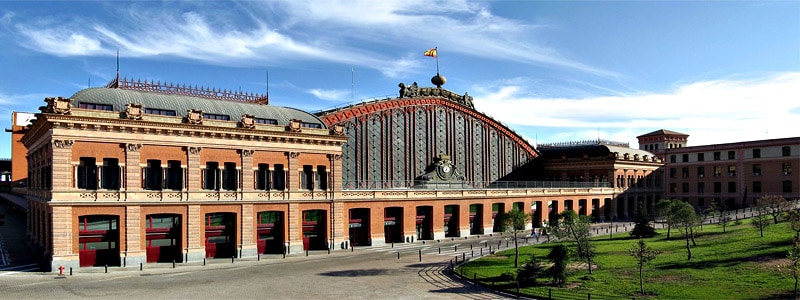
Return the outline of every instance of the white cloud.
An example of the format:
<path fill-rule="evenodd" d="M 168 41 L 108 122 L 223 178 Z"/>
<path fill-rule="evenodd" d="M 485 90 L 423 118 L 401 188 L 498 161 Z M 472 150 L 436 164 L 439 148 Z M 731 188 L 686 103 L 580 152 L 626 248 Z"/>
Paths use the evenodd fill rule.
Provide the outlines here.
<path fill-rule="evenodd" d="M 206 3 L 189 3 L 156 9 L 133 4 L 128 8 L 119 6 L 109 10 L 114 21 L 81 18 L 60 22 L 38 20 L 15 24 L 24 46 L 33 50 L 59 56 L 113 55 L 118 47 L 123 56 L 150 57 L 167 55 L 227 66 L 277 65 L 300 61 L 330 62 L 380 70 L 386 77 L 394 78 L 415 72 L 423 59 L 419 53 L 408 57 L 409 48 L 419 51 L 438 45 L 443 51 L 494 60 L 502 60 L 567 69 L 603 76 L 618 75 L 566 58 L 554 49 L 535 44 L 531 36 L 544 26 L 495 16 L 487 4 L 464 1 L 433 1 L 417 0 L 395 1 L 288 1 L 245 2 L 218 12 L 221 7 L 208 8 Z M 392 47 L 400 49 L 400 54 L 374 49 Z"/>
<path fill-rule="evenodd" d="M 570 130 L 568 140 L 596 138 L 598 134 L 629 142 L 635 147 L 636 143 L 635 136 L 663 128 L 690 134 L 690 144 L 695 145 L 796 136 L 800 136 L 800 130 L 794 125 L 800 117 L 797 112 L 797 101 L 800 97 L 800 73 L 783 73 L 751 79 L 725 79 L 690 83 L 676 87 L 671 93 L 594 97 L 578 99 L 529 97 L 525 86 L 513 85 L 481 90 L 474 95 L 476 108 L 508 124 L 524 126 Z M 559 141 L 548 138 L 547 141 Z"/>
<path fill-rule="evenodd" d="M 307 93 L 311 94 L 320 99 L 328 101 L 342 101 L 347 95 L 352 93 L 350 91 L 340 90 L 332 90 L 316 89 L 312 89 L 307 91 Z"/>

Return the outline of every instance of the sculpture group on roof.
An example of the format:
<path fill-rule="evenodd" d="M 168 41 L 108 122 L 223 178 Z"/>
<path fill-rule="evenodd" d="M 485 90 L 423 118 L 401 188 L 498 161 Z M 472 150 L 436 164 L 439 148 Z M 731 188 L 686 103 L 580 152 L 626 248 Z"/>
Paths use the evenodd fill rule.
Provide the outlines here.
<path fill-rule="evenodd" d="M 399 97 L 402 98 L 431 97 L 438 97 L 443 98 L 467 107 L 474 110 L 473 98 L 466 93 L 464 95 L 460 95 L 442 88 L 432 87 L 418 87 L 418 83 L 414 82 L 410 86 L 403 83 L 399 83 L 400 90 L 399 91 Z"/>

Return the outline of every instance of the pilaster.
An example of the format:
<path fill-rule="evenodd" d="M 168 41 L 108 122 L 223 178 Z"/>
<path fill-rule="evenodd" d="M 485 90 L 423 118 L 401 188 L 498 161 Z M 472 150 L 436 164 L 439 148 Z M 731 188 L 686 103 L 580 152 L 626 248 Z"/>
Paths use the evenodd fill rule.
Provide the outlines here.
<path fill-rule="evenodd" d="M 197 191 L 201 190 L 201 186 L 202 182 L 200 176 L 201 178 L 200 157 L 201 147 L 186 147 L 187 159 L 187 171 L 186 178 L 188 185 L 188 191 Z"/>
<path fill-rule="evenodd" d="M 299 203 L 288 203 L 288 219 L 286 223 L 287 227 L 287 240 L 286 244 L 287 254 L 294 253 L 299 253 L 303 251 L 303 242 L 301 229 L 302 223 L 299 207 Z"/>
<path fill-rule="evenodd" d="M 124 250 L 123 265 L 137 265 L 140 263 L 146 263 L 146 252 L 143 248 L 141 243 L 142 237 L 142 228 L 143 228 L 141 212 L 141 207 L 139 206 L 127 205 L 125 209 L 126 226 L 125 227 L 126 245 Z"/>
<path fill-rule="evenodd" d="M 287 173 L 286 191 L 288 191 L 286 199 L 291 199 L 291 191 L 297 191 L 300 189 L 299 184 L 299 174 L 302 170 L 299 165 L 299 152 L 287 152 L 288 162 L 287 169 Z"/>
<path fill-rule="evenodd" d="M 125 144 L 125 170 L 124 172 L 125 178 L 123 179 L 125 191 L 138 191 L 142 190 L 141 176 L 140 173 L 141 169 L 140 165 L 141 159 L 141 155 L 140 151 L 143 144 Z"/>
<path fill-rule="evenodd" d="M 53 190 L 68 189 L 73 189 L 74 185 L 73 181 L 74 175 L 72 161 L 72 146 L 75 142 L 72 140 L 62 140 L 54 139 L 52 142 L 52 153 L 51 157 L 52 161 L 52 186 Z M 56 199 L 52 199 L 49 201 L 59 201 Z"/>
<path fill-rule="evenodd" d="M 204 233 L 204 217 L 201 213 L 200 205 L 189 205 L 187 208 L 187 218 L 186 222 L 187 226 L 186 235 L 186 258 L 187 262 L 198 261 L 202 261 L 205 257 L 205 245 L 203 242 L 201 233 Z"/>
<path fill-rule="evenodd" d="M 78 230 L 73 231 L 73 223 L 72 208 L 68 206 L 56 206 L 52 208 L 52 225 L 53 223 L 52 232 L 53 246 L 52 253 L 51 270 L 56 270 L 60 266 L 67 268 L 79 268 L 79 256 L 77 252 L 73 252 L 78 248 L 75 244 L 75 238 L 72 233 Z"/>
<path fill-rule="evenodd" d="M 239 258 L 254 257 L 258 255 L 257 248 L 257 244 L 255 240 L 254 225 L 254 206 L 251 204 L 243 204 L 241 208 L 241 230 L 240 242 L 241 240 L 240 248 L 241 250 Z"/>

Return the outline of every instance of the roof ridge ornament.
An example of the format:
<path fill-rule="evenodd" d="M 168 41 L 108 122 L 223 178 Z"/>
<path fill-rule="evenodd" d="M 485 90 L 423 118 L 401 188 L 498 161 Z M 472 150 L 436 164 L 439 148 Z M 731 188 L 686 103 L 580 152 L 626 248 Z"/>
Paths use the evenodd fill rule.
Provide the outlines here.
<path fill-rule="evenodd" d="M 413 82 L 410 86 L 403 83 L 399 83 L 398 86 L 400 88 L 399 93 L 399 98 L 409 98 L 432 97 L 442 98 L 456 103 L 474 110 L 473 97 L 468 95 L 468 93 L 461 95 L 439 87 L 419 87 L 417 83 Z"/>
<path fill-rule="evenodd" d="M 158 81 L 143 81 L 140 79 L 135 80 L 126 78 L 120 79 L 117 77 L 107 84 L 104 88 L 113 88 L 154 93 L 195 97 L 219 100 L 250 103 L 265 105 L 269 105 L 269 99 L 266 94 L 218 89 L 214 88 L 194 85 L 176 84 Z"/>

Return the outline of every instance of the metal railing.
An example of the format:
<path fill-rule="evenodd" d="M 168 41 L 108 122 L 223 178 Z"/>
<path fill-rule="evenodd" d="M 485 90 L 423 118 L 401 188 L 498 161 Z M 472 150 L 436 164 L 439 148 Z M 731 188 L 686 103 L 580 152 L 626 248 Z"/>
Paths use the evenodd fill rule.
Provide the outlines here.
<path fill-rule="evenodd" d="M 482 181 L 444 181 L 440 182 L 428 181 L 417 181 L 394 180 L 390 181 L 347 181 L 343 182 L 343 189 L 348 190 L 371 190 L 394 189 L 416 189 L 433 190 L 456 189 L 544 189 L 567 188 L 609 188 L 612 186 L 607 182 L 581 182 L 559 181 L 494 181 L 490 182 Z"/>

